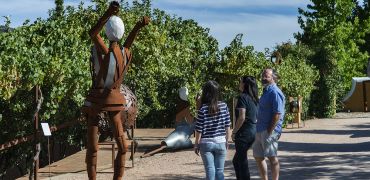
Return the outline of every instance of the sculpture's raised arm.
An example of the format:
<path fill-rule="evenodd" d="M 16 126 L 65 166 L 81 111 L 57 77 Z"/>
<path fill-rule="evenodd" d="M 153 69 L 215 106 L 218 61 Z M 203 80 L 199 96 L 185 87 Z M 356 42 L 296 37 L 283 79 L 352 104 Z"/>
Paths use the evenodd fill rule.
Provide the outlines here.
<path fill-rule="evenodd" d="M 137 22 L 133 29 L 132 29 L 124 43 L 124 47 L 129 49 L 131 47 L 136 36 L 142 27 L 143 27 L 149 24 L 150 20 L 150 18 L 146 16 L 143 16 L 141 20 Z"/>
<path fill-rule="evenodd" d="M 90 29 L 89 34 L 95 45 L 101 50 L 103 54 L 107 54 L 108 53 L 108 49 L 103 40 L 99 34 L 103 27 L 111 16 L 113 15 L 117 15 L 119 11 L 119 3 L 115 1 L 112 1 L 110 5 L 106 12 L 103 15 L 94 26 Z"/>

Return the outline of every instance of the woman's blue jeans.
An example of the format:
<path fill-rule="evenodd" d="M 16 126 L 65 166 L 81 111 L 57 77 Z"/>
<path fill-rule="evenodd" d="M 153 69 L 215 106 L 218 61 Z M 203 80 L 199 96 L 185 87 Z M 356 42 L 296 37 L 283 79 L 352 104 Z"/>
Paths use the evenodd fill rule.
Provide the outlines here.
<path fill-rule="evenodd" d="M 206 173 L 206 179 L 209 180 L 224 180 L 224 167 L 226 155 L 226 143 L 201 143 L 200 146 L 200 153 L 202 158 Z"/>

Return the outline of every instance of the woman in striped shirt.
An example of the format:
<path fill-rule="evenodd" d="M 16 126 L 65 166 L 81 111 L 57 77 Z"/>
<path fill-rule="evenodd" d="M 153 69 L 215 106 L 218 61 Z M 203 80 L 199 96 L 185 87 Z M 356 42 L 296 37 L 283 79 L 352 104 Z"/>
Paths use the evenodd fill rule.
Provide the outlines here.
<path fill-rule="evenodd" d="M 200 152 L 204 165 L 206 173 L 206 180 L 212 180 L 216 179 L 219 180 L 224 180 L 224 165 L 226 154 L 228 148 L 228 144 L 230 129 L 230 117 L 229 110 L 225 102 L 219 101 L 220 88 L 217 82 L 213 81 L 209 81 L 202 87 L 201 106 L 198 112 L 197 119 L 195 129 L 196 130 L 195 135 L 196 136 L 194 148 L 196 154 L 199 155 L 199 151 Z"/>

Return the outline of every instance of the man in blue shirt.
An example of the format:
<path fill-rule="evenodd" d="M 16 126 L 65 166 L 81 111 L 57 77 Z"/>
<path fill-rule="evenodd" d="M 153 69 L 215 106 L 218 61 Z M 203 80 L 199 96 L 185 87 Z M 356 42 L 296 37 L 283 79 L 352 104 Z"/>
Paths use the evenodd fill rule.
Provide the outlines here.
<path fill-rule="evenodd" d="M 273 180 L 278 180 L 280 167 L 279 162 L 277 157 L 278 143 L 282 130 L 282 126 L 285 112 L 284 108 L 285 104 L 285 96 L 276 84 L 278 77 L 277 72 L 270 68 L 268 68 L 263 71 L 262 76 L 262 83 L 264 87 L 263 93 L 260 99 L 259 103 L 259 107 L 257 117 L 257 131 L 255 141 L 253 147 L 253 154 L 257 164 L 261 178 L 260 179 L 267 180 L 267 165 L 265 159 L 266 156 L 269 159 L 271 167 L 272 177 Z"/>

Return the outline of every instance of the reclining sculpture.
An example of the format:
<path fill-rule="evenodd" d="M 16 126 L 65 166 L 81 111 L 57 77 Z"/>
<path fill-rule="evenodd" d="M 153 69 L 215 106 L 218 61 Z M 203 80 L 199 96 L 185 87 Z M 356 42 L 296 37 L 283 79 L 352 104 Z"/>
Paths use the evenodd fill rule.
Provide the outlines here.
<path fill-rule="evenodd" d="M 170 133 L 161 143 L 160 147 L 144 154 L 141 158 L 152 156 L 152 155 L 165 149 L 169 149 L 176 150 L 189 148 L 193 146 L 192 142 L 190 138 L 194 131 L 195 125 L 195 121 L 194 117 L 191 113 L 190 108 L 190 104 L 188 101 L 188 89 L 184 87 L 179 89 L 179 96 L 176 109 L 176 119 L 175 130 Z M 196 108 L 199 109 L 200 105 L 200 100 L 199 95 L 196 100 Z"/>

